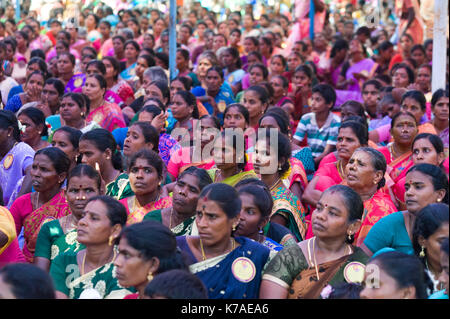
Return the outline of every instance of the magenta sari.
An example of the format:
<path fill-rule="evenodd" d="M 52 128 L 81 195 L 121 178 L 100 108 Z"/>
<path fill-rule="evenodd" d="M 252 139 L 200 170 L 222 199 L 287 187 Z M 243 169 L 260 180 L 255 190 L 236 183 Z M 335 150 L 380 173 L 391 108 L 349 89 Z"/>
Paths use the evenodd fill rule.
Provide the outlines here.
<path fill-rule="evenodd" d="M 91 122 L 94 121 L 103 128 L 111 132 L 117 128 L 121 128 L 126 127 L 126 125 L 123 114 L 121 109 L 118 105 L 114 103 L 105 102 L 103 105 L 90 112 L 86 119 L 87 122 Z"/>
<path fill-rule="evenodd" d="M 71 213 L 70 211 L 64 195 L 64 190 L 62 190 L 49 201 L 34 211 L 31 200 L 31 194 L 27 194 L 20 197 L 13 203 L 10 210 L 15 222 L 17 235 L 20 233 L 22 226 L 24 227 L 24 233 L 25 244 L 23 248 L 23 254 L 28 262 L 33 262 L 36 242 L 41 226 L 46 222 L 63 217 Z"/>
<path fill-rule="evenodd" d="M 364 81 L 362 80 L 358 81 L 358 79 L 354 77 L 353 73 L 363 73 L 367 72 L 367 75 L 369 75 L 375 63 L 372 59 L 367 58 L 356 63 L 350 66 L 347 70 L 345 74 L 345 80 L 353 79 L 354 83 L 348 86 L 346 90 L 336 90 L 336 101 L 335 105 L 338 106 L 349 100 L 355 100 L 362 103 L 363 102 L 361 93 L 362 85 Z"/>

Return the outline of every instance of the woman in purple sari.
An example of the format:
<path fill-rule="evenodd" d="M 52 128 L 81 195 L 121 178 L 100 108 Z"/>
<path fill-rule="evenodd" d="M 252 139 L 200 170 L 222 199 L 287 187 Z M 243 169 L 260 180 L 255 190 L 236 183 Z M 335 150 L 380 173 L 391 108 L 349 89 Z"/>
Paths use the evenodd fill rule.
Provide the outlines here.
<path fill-rule="evenodd" d="M 375 64 L 373 60 L 369 58 L 366 58 L 365 49 L 361 43 L 356 37 L 349 43 L 349 60 L 342 65 L 342 70 L 338 80 L 336 94 L 337 97 L 335 106 L 339 106 L 347 100 L 354 100 L 363 103 L 361 91 L 362 85 L 368 78 Z"/>
<path fill-rule="evenodd" d="M 18 121 L 14 114 L 10 111 L 0 110 L 0 186 L 3 191 L 3 200 L 6 207 L 10 208 L 12 204 L 19 194 L 25 193 L 31 191 L 31 181 L 29 172 L 31 169 L 35 152 L 29 145 L 20 141 L 20 133 L 18 125 Z"/>

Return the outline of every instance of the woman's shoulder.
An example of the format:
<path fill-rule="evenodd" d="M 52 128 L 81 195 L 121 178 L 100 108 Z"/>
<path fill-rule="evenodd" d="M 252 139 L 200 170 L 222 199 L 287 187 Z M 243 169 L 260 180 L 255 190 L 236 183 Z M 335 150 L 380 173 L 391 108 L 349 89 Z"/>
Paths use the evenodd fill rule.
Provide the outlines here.
<path fill-rule="evenodd" d="M 25 208 L 29 208 L 32 209 L 32 204 L 31 199 L 32 193 L 27 193 L 17 198 L 13 203 L 11 207 L 11 210 L 16 209 L 14 208 L 22 210 Z"/>

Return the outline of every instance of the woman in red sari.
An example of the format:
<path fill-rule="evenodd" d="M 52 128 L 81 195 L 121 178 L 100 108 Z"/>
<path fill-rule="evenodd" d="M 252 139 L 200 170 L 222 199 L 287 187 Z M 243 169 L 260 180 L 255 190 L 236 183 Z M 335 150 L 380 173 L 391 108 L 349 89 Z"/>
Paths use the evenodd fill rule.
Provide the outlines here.
<path fill-rule="evenodd" d="M 313 178 L 306 188 L 302 198 L 304 202 L 312 206 L 315 206 L 323 191 L 330 187 L 341 183 L 345 178 L 345 168 L 354 151 L 358 148 L 363 146 L 367 146 L 368 142 L 368 128 L 361 123 L 351 120 L 342 123 L 339 130 L 336 147 L 339 160 L 324 165 L 317 170 Z"/>
<path fill-rule="evenodd" d="M 448 157 L 446 157 L 442 140 L 437 135 L 428 133 L 421 133 L 416 136 L 412 144 L 412 153 L 411 158 L 414 165 L 426 163 L 441 167 L 445 171 L 448 177 L 449 172 L 448 167 L 443 164 L 446 158 L 448 164 Z M 400 209 L 406 209 L 406 206 L 404 198 L 406 177 L 402 176 L 392 188 L 393 194 L 399 205 Z"/>
<path fill-rule="evenodd" d="M 23 248 L 23 254 L 28 262 L 33 262 L 35 246 L 37 238 L 41 225 L 45 222 L 63 217 L 70 213 L 62 187 L 67 175 L 71 162 L 64 152 L 59 149 L 54 147 L 40 149 L 35 155 L 31 170 L 32 184 L 36 192 L 26 194 L 18 198 L 12 205 L 10 210 L 15 222 L 17 235 L 20 233 L 23 225 L 24 231 L 25 244 Z"/>
<path fill-rule="evenodd" d="M 388 179 L 386 182 L 385 192 L 393 192 L 389 189 L 402 178 L 405 176 L 409 168 L 413 166 L 411 147 L 414 139 L 418 132 L 418 128 L 415 116 L 408 112 L 399 112 L 392 118 L 390 131 L 393 138 L 393 142 L 384 147 L 378 149 L 385 157 L 388 166 L 387 169 Z M 398 208 L 400 203 L 396 203 L 395 197 L 391 194 L 392 199 Z"/>
<path fill-rule="evenodd" d="M 127 210 L 127 225 L 141 222 L 144 216 L 151 211 L 172 206 L 172 198 L 168 196 L 161 199 L 161 184 L 163 177 L 164 163 L 157 153 L 148 149 L 142 149 L 131 157 L 128 171 L 131 187 L 135 195 L 120 200 Z"/>
<path fill-rule="evenodd" d="M 363 201 L 364 205 L 364 210 L 361 227 L 355 234 L 355 242 L 358 247 L 362 244 L 371 227 L 379 220 L 387 215 L 397 211 L 396 207 L 388 195 L 381 190 L 385 183 L 386 161 L 382 153 L 372 148 L 366 147 L 355 150 L 346 167 L 346 177 L 344 183 L 346 184 L 358 193 Z"/>

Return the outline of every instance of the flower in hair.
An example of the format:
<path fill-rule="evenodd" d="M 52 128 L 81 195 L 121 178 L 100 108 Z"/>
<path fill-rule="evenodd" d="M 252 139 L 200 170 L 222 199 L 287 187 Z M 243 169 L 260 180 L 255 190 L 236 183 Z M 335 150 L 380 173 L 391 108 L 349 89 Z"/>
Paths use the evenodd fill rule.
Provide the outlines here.
<path fill-rule="evenodd" d="M 19 130 L 21 133 L 25 133 L 26 127 L 27 126 L 23 125 L 18 119 L 17 123 L 18 121 L 18 126 Z"/>

